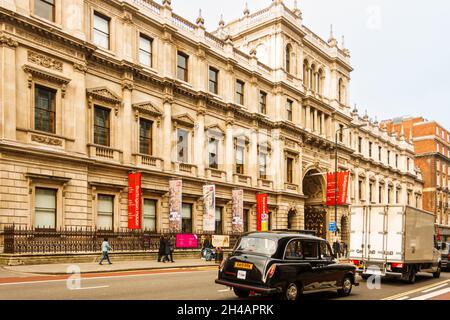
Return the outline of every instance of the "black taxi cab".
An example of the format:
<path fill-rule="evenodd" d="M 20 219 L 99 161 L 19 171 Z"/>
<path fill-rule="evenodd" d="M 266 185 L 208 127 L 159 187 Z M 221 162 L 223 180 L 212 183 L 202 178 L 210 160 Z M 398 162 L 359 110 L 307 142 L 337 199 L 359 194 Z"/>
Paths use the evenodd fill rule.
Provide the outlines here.
<path fill-rule="evenodd" d="M 336 290 L 340 296 L 350 296 L 353 286 L 359 286 L 355 279 L 356 269 L 354 265 L 337 263 L 328 242 L 323 239 L 310 235 L 297 233 L 283 232 L 254 232 L 246 234 L 239 239 L 232 253 L 220 266 L 216 283 L 230 287 L 239 298 L 246 298 L 252 293 L 267 295 L 276 295 L 287 300 L 297 300 L 302 294 L 325 291 Z"/>

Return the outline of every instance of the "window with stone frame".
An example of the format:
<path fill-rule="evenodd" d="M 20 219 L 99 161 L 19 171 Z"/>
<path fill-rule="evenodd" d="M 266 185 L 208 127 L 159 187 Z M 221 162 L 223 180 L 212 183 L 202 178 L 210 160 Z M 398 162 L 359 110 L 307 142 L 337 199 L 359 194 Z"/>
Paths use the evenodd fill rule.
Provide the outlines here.
<path fill-rule="evenodd" d="M 140 125 L 139 136 L 139 142 L 140 154 L 147 155 L 152 155 L 153 153 L 153 141 L 152 137 L 153 123 L 152 121 L 142 118 L 140 118 L 139 125 Z"/>
<path fill-rule="evenodd" d="M 106 195 L 98 194 L 97 199 L 98 197 L 97 204 L 97 228 L 100 230 L 106 230 L 110 231 L 114 230 L 114 201 L 115 197 L 112 195 Z"/>
<path fill-rule="evenodd" d="M 109 147 L 111 146 L 110 119 L 110 113 L 111 113 L 110 109 L 101 107 L 96 105 L 94 108 L 94 144 Z"/>
<path fill-rule="evenodd" d="M 34 0 L 34 8 L 33 13 L 38 16 L 50 21 L 55 22 L 55 0 Z"/>
<path fill-rule="evenodd" d="M 35 130 L 55 134 L 56 132 L 56 98 L 57 90 L 56 90 L 39 85 L 36 84 L 35 87 L 34 124 Z"/>
<path fill-rule="evenodd" d="M 183 163 L 188 163 L 189 161 L 188 153 L 189 151 L 189 131 L 182 129 L 178 128 L 180 129 L 177 129 L 177 161 Z"/>
<path fill-rule="evenodd" d="M 219 72 L 216 68 L 210 67 L 209 70 L 209 92 L 217 95 L 219 93 L 218 90 L 218 80 Z"/>
<path fill-rule="evenodd" d="M 139 60 L 141 64 L 146 66 L 148 67 L 152 67 L 152 58 L 153 58 L 152 54 L 153 50 L 152 49 L 153 43 L 153 39 L 145 35 L 141 34 L 140 33 L 139 42 Z"/>
<path fill-rule="evenodd" d="M 215 169 L 219 169 L 219 162 L 218 158 L 219 154 L 219 140 L 215 137 L 211 137 L 209 138 L 208 147 L 208 160 L 209 168 Z"/>
<path fill-rule="evenodd" d="M 177 79 L 186 82 L 188 82 L 189 78 L 188 77 L 188 73 L 189 69 L 188 68 L 189 56 L 183 52 L 179 51 L 177 55 Z"/>
<path fill-rule="evenodd" d="M 156 213 L 157 207 L 157 201 L 155 200 L 148 199 L 144 199 L 143 214 L 143 229 L 148 232 L 152 232 L 156 233 L 157 231 L 157 217 Z"/>
<path fill-rule="evenodd" d="M 383 186 L 379 186 L 378 194 L 379 198 L 378 200 L 380 205 L 381 204 L 383 203 Z"/>
<path fill-rule="evenodd" d="M 193 232 L 192 218 L 193 212 L 192 213 L 193 208 L 193 205 L 184 203 L 182 205 L 182 233 L 189 234 Z"/>
<path fill-rule="evenodd" d="M 35 212 L 34 227 L 37 229 L 56 229 L 57 223 L 57 189 L 41 188 L 37 187 L 35 190 Z"/>
<path fill-rule="evenodd" d="M 266 115 L 267 113 L 267 93 L 263 91 L 260 91 L 259 98 L 259 113 L 262 114 Z"/>
<path fill-rule="evenodd" d="M 244 105 L 245 102 L 244 97 L 245 84 L 243 81 L 239 80 L 237 80 L 236 83 L 236 95 L 235 99 L 236 104 L 243 105 Z"/>
<path fill-rule="evenodd" d="M 267 178 L 267 165 L 268 155 L 266 151 L 260 151 L 259 154 L 259 178 L 262 179 L 266 180 Z"/>
<path fill-rule="evenodd" d="M 98 12 L 94 12 L 93 23 L 93 43 L 101 48 L 109 50 L 110 48 L 110 18 Z"/>
<path fill-rule="evenodd" d="M 294 166 L 294 159 L 290 157 L 289 156 L 286 160 L 286 177 L 287 183 L 292 184 L 294 180 L 294 174 L 293 170 Z"/>
<path fill-rule="evenodd" d="M 287 98 L 286 105 L 286 116 L 288 121 L 293 121 L 293 101 L 288 99 Z"/>
<path fill-rule="evenodd" d="M 235 163 L 235 173 L 238 174 L 243 175 L 245 171 L 244 172 L 245 160 L 245 146 L 240 144 L 236 143 L 235 152 L 236 156 Z"/>
<path fill-rule="evenodd" d="M 223 208 L 221 207 L 216 207 L 215 212 L 215 230 L 216 234 L 220 234 L 219 235 L 223 233 Z"/>
<path fill-rule="evenodd" d="M 244 209 L 243 212 L 243 231 L 244 233 L 249 231 L 249 222 L 250 210 L 248 209 Z"/>

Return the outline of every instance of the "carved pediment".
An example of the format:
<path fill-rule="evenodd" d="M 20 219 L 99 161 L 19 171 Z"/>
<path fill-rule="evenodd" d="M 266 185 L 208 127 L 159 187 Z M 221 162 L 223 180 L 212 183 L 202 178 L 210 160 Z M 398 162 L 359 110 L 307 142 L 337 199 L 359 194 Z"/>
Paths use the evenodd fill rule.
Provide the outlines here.
<path fill-rule="evenodd" d="M 188 114 L 183 114 L 181 115 L 172 117 L 172 119 L 175 125 L 178 124 L 190 127 L 194 127 L 195 123 L 195 119 Z"/>
<path fill-rule="evenodd" d="M 121 102 L 121 98 L 113 92 L 106 87 L 99 87 L 97 88 L 87 89 L 87 95 L 90 100 L 92 100 L 90 99 L 101 101 L 110 104 L 115 105 L 119 105 Z"/>
<path fill-rule="evenodd" d="M 150 102 L 142 102 L 144 103 L 133 104 L 132 106 L 135 110 L 151 116 L 159 117 L 163 116 L 163 112 L 159 108 L 155 106 Z"/>
<path fill-rule="evenodd" d="M 48 81 L 54 83 L 55 83 L 61 86 L 67 86 L 71 81 L 72 80 L 63 76 L 46 71 L 40 69 L 29 65 L 24 65 L 23 68 L 24 72 L 28 73 L 32 78 L 36 78 Z"/>
<path fill-rule="evenodd" d="M 205 127 L 205 131 L 206 131 L 211 134 L 217 135 L 221 135 L 221 136 L 225 135 L 225 131 L 222 127 L 217 124 L 213 125 L 212 125 Z"/>

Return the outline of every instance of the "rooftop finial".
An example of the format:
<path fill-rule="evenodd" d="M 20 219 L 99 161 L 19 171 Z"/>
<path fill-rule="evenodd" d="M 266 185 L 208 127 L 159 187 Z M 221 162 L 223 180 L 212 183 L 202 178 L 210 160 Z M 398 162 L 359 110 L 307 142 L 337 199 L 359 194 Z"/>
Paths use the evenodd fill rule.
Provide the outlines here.
<path fill-rule="evenodd" d="M 201 27 L 204 27 L 205 21 L 203 17 L 202 16 L 202 11 L 203 10 L 199 9 L 199 16 L 196 21 L 197 25 Z"/>
<path fill-rule="evenodd" d="M 251 13 L 250 12 L 248 5 L 248 2 L 245 2 L 244 15 L 247 16 Z"/>
<path fill-rule="evenodd" d="M 331 23 L 330 33 L 330 37 L 328 41 L 328 44 L 332 47 L 336 47 L 337 45 L 337 41 L 334 37 L 333 30 L 333 26 Z"/>
<path fill-rule="evenodd" d="M 294 3 L 293 13 L 298 17 L 301 19 L 302 17 L 302 13 L 298 6 L 298 2 L 299 1 L 295 0 Z"/>
<path fill-rule="evenodd" d="M 223 18 L 223 14 L 221 14 L 221 19 L 220 17 L 219 25 L 220 27 L 224 27 L 225 26 L 225 22 Z"/>

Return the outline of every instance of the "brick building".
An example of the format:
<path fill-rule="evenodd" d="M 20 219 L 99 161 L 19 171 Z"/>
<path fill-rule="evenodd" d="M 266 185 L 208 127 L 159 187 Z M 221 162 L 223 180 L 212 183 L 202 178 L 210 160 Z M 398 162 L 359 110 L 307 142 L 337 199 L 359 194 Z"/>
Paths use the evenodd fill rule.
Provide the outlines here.
<path fill-rule="evenodd" d="M 450 132 L 441 125 L 435 121 L 429 121 L 421 117 L 410 117 L 408 118 L 400 118 L 382 122 L 382 126 L 390 132 L 394 131 L 400 136 L 404 136 L 406 140 L 412 140 L 416 154 L 416 166 L 420 167 L 424 181 L 423 204 L 424 210 L 434 212 L 436 216 L 436 222 L 439 226 L 442 237 L 450 238 L 450 220 L 449 222 L 450 208 Z"/>

